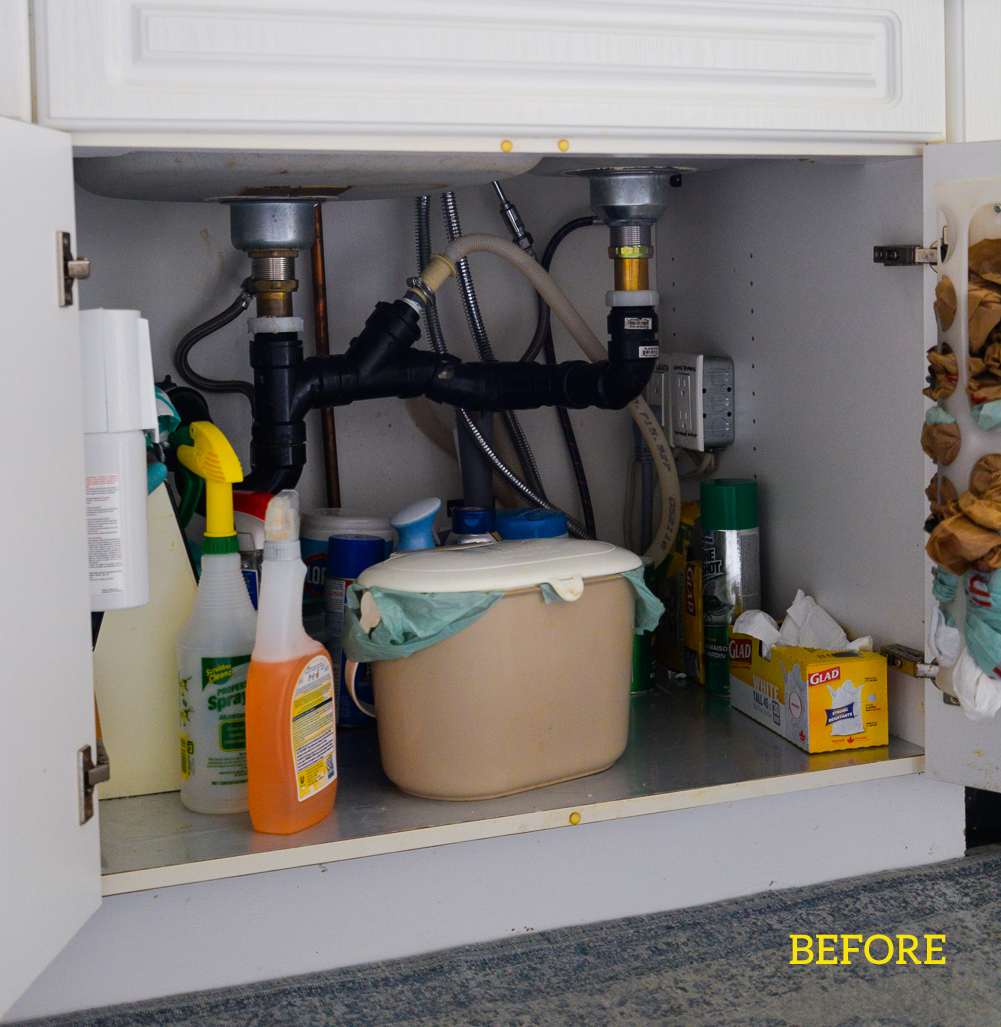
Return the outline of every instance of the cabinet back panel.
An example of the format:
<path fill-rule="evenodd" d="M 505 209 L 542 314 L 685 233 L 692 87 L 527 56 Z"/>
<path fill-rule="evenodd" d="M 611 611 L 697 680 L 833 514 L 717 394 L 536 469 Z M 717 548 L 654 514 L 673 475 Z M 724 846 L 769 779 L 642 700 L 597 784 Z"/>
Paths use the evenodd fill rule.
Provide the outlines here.
<path fill-rule="evenodd" d="M 138 307 L 150 321 L 155 373 L 179 380 L 172 362 L 173 349 L 185 332 L 231 303 L 249 269 L 248 260 L 230 244 L 228 209 L 217 204 L 113 200 L 77 189 L 80 246 L 92 259 L 93 273 L 81 291 L 83 307 Z M 387 399 L 338 408 L 335 413 L 343 504 L 357 511 L 387 516 L 422 496 L 437 495 L 444 501 L 462 494 L 457 463 L 419 433 L 401 400 Z M 363 326 L 376 302 L 401 296 L 408 276 L 415 274 L 414 213 L 411 199 L 330 202 L 324 208 L 324 224 L 331 352 L 342 352 Z M 621 544 L 626 468 L 633 447 L 631 419 L 625 411 L 571 411 L 588 475 L 600 537 Z M 534 294 L 520 274 L 493 256 L 478 253 L 469 259 L 483 316 L 497 358 L 516 361 L 533 335 L 536 313 Z M 594 228 L 577 232 L 562 244 L 552 267 L 555 277 L 601 339 L 606 338 L 604 296 L 613 285 L 607 230 Z M 570 219 L 588 212 L 588 186 L 583 179 L 524 176 L 506 184 L 541 252 L 553 231 Z M 519 414 L 552 500 L 580 517 L 575 485 L 555 411 L 546 408 Z M 250 379 L 246 318 L 242 317 L 197 345 L 191 364 L 207 376 Z M 210 395 L 213 418 L 232 441 L 246 471 L 249 464 L 249 405 L 241 395 Z M 464 232 L 485 231 L 507 236 L 492 187 L 462 189 L 457 195 Z M 476 359 L 454 281 L 442 287 L 439 305 L 448 349 L 466 359 Z M 319 414 L 308 415 L 308 460 L 300 485 L 304 509 L 324 505 Z M 304 318 L 305 354 L 313 353 L 312 300 L 308 254 L 298 257 L 295 314 Z M 555 330 L 558 359 L 580 359 L 582 354 L 559 325 Z M 437 193 L 432 202 L 432 236 L 435 250 L 447 245 Z M 417 347 L 430 348 L 423 337 Z"/>

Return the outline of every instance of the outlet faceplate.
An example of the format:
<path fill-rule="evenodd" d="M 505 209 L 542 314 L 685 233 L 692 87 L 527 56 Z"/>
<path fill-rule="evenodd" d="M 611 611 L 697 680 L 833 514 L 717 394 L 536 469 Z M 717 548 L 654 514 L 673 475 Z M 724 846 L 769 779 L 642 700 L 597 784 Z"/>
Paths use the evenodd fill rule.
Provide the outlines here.
<path fill-rule="evenodd" d="M 672 446 L 701 452 L 720 449 L 733 443 L 735 435 L 735 386 L 733 362 L 730 358 L 678 353 L 657 367 L 661 380 L 661 390 L 668 402 L 669 410 L 664 419 Z"/>

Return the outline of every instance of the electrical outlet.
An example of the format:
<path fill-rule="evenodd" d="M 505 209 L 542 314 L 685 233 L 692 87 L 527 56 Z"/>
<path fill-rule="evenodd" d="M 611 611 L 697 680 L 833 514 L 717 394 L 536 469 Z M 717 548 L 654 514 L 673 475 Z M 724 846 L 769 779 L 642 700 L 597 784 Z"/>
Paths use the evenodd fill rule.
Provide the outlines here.
<path fill-rule="evenodd" d="M 676 372 L 672 379 L 673 388 L 671 400 L 672 418 L 672 423 L 675 429 L 686 437 L 692 436 L 695 427 L 693 414 L 692 373 Z"/>
<path fill-rule="evenodd" d="M 664 423 L 668 426 L 671 446 L 702 452 L 719 449 L 732 444 L 735 436 L 735 385 L 733 365 L 731 358 L 707 356 L 700 354 L 671 354 L 662 388 L 669 399 L 670 411 Z"/>

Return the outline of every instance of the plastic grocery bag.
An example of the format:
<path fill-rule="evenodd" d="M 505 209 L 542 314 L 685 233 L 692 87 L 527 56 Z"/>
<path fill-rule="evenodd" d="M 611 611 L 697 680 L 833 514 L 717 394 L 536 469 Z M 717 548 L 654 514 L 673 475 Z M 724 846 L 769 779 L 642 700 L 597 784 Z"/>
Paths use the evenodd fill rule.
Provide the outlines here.
<path fill-rule="evenodd" d="M 943 344 L 942 353 L 935 347 L 928 350 L 927 354 L 929 365 L 929 386 L 923 390 L 923 394 L 934 401 L 951 396 L 955 391 L 958 381 L 958 368 L 956 356 L 947 345 Z"/>
<path fill-rule="evenodd" d="M 952 674 L 953 687 L 966 717 L 973 721 L 993 718 L 997 711 L 1001 706 L 1001 681 L 992 678 L 980 670 L 968 651 L 964 647 L 957 661 Z"/>
<path fill-rule="evenodd" d="M 926 413 L 921 435 L 921 447 L 932 460 L 941 465 L 949 465 L 954 461 L 959 452 L 961 442 L 959 429 L 954 417 L 942 408 L 937 406 L 929 409 Z"/>
<path fill-rule="evenodd" d="M 942 520 L 935 526 L 926 546 L 928 554 L 934 562 L 956 574 L 963 574 L 974 565 L 987 571 L 1001 567 L 1001 540 L 998 535 L 1001 524 L 1001 454 L 988 454 L 976 462 L 970 476 L 970 491 L 941 507 Z M 945 480 L 942 489 L 942 500 L 946 497 Z"/>
<path fill-rule="evenodd" d="M 927 643 L 931 659 L 941 667 L 951 667 L 957 662 L 962 646 L 962 637 L 951 616 L 938 607 L 932 609 L 931 620 L 929 626 Z"/>

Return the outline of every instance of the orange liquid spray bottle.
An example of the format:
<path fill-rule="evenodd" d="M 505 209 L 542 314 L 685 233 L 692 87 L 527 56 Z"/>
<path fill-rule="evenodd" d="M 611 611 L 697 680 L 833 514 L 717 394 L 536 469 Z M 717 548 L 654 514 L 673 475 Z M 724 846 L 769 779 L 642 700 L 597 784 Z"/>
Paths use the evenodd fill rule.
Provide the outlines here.
<path fill-rule="evenodd" d="M 332 666 L 327 650 L 304 632 L 301 608 L 306 568 L 300 556 L 298 494 L 288 489 L 273 497 L 267 508 L 256 639 L 247 681 L 246 720 L 249 809 L 255 831 L 286 835 L 305 829 L 326 817 L 333 808 L 337 782 Z"/>

